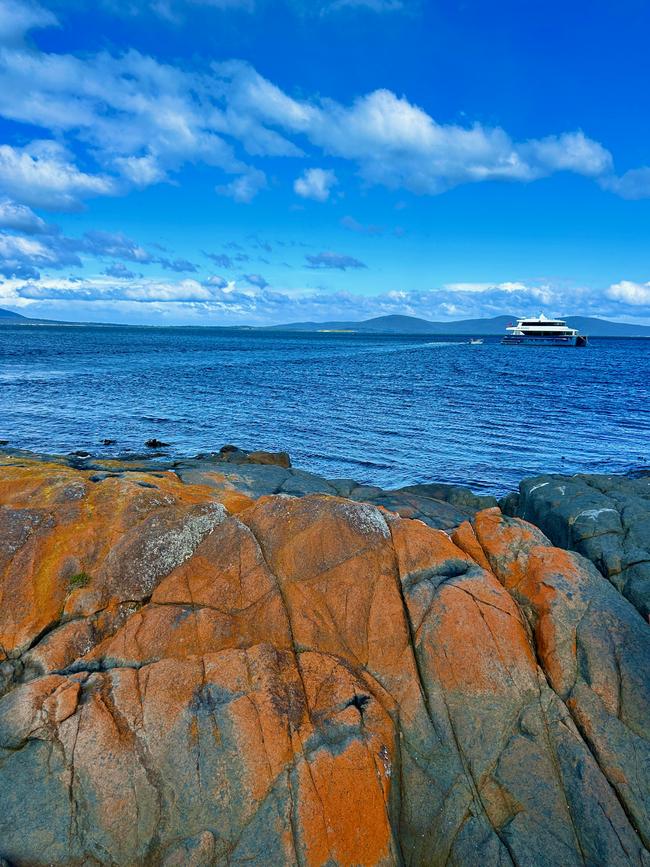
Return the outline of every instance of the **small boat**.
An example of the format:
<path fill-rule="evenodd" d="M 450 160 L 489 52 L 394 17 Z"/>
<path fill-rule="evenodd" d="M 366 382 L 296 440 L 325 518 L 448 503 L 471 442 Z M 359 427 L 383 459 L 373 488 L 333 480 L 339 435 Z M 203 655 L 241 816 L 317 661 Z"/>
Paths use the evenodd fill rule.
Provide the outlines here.
<path fill-rule="evenodd" d="M 508 325 L 506 329 L 508 334 L 502 338 L 501 343 L 507 345 L 565 346 L 585 347 L 588 343 L 588 337 L 579 334 L 578 330 L 568 327 L 565 321 L 557 319 L 549 319 L 543 313 L 536 318 L 526 318 L 518 319 L 516 325 Z"/>
<path fill-rule="evenodd" d="M 469 342 L 470 345 L 479 345 L 483 344 L 484 340 L 481 338 L 471 338 Z"/>

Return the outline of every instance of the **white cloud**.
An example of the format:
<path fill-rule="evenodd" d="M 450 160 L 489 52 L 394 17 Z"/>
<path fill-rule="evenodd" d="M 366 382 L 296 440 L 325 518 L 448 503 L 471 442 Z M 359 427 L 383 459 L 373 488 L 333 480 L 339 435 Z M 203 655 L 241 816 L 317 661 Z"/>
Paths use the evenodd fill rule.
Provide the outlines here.
<path fill-rule="evenodd" d="M 517 144 L 501 128 L 490 128 L 475 124 L 469 127 L 438 123 L 419 107 L 387 90 L 377 90 L 358 99 L 349 107 L 327 102 L 312 126 L 311 137 L 329 153 L 357 161 L 361 175 L 369 182 L 395 188 L 403 187 L 419 194 L 436 194 L 461 183 L 489 180 L 530 181 L 559 170 L 567 170 L 592 175 L 597 165 L 609 167 L 611 158 L 601 145 L 588 139 L 580 132 Z"/>
<path fill-rule="evenodd" d="M 650 167 L 641 167 L 641 168 L 630 170 L 620 176 L 603 177 L 600 182 L 602 187 L 615 193 L 625 199 L 632 200 L 650 198 Z"/>
<path fill-rule="evenodd" d="M 224 278 L 220 276 L 216 275 L 212 275 L 205 280 L 204 284 L 221 289 L 225 289 L 230 283 Z"/>
<path fill-rule="evenodd" d="M 582 131 L 578 131 L 531 141 L 519 147 L 520 154 L 529 162 L 534 171 L 535 166 L 543 173 L 558 171 L 570 171 L 580 174 L 596 177 L 612 169 L 612 158 L 610 153 L 600 144 L 586 137 Z"/>
<path fill-rule="evenodd" d="M 543 284 L 533 287 L 519 281 L 507 281 L 502 283 L 479 282 L 465 282 L 445 284 L 444 288 L 452 292 L 471 293 L 483 293 L 497 291 L 506 293 L 527 292 L 544 293 L 550 290 L 550 286 Z"/>
<path fill-rule="evenodd" d="M 18 204 L 8 199 L 0 200 L 0 229 L 8 229 L 15 230 L 29 234 L 37 234 L 49 232 L 49 228 L 43 219 L 36 214 L 28 207 L 24 205 Z"/>
<path fill-rule="evenodd" d="M 262 170 L 251 169 L 251 170 L 236 178 L 228 184 L 216 186 L 216 190 L 219 194 L 231 197 L 237 202 L 242 203 L 249 203 L 259 192 L 267 187 L 267 181 L 266 176 Z"/>
<path fill-rule="evenodd" d="M 278 127 L 286 133 L 303 135 L 326 154 L 356 162 L 362 179 L 369 183 L 407 189 L 420 194 L 437 194 L 458 184 L 488 180 L 531 181 L 557 171 L 571 171 L 590 176 L 611 171 L 611 156 L 605 148 L 579 131 L 518 143 L 513 141 L 503 129 L 474 125 L 439 124 L 421 108 L 383 88 L 357 98 L 349 107 L 332 100 L 297 101 L 261 76 L 248 64 L 233 61 L 214 67 L 224 81 L 224 90 L 232 110 L 253 117 L 257 123 Z"/>
<path fill-rule="evenodd" d="M 45 276 L 36 282 L 26 276 L 0 282 L 0 306 L 28 307 L 27 314 L 62 318 L 126 321 L 202 322 L 256 324 L 310 320 L 353 320 L 394 313 L 419 316 L 433 320 L 459 319 L 506 314 L 515 316 L 542 310 L 550 316 L 575 314 L 604 316 L 621 320 L 628 318 L 638 321 L 642 306 L 646 307 L 650 317 L 650 283 L 640 284 L 623 281 L 603 291 L 580 287 L 532 283 L 515 280 L 498 283 L 456 283 L 447 287 L 410 291 L 396 290 L 373 295 L 329 291 L 308 287 L 272 290 L 263 278 L 251 280 L 252 275 L 243 278 L 244 284 L 219 278 L 200 281 L 193 279 L 165 280 L 150 278 L 103 275 L 89 278 L 60 278 Z"/>
<path fill-rule="evenodd" d="M 127 269 L 123 263 L 130 262 L 140 265 L 157 266 L 165 270 L 176 272 L 198 272 L 198 266 L 184 258 L 163 256 L 158 253 L 154 254 L 124 234 L 93 230 L 86 232 L 81 238 L 68 237 L 55 227 L 46 225 L 36 238 L 33 233 L 15 234 L 0 230 L 0 274 L 7 276 L 20 276 L 34 280 L 40 280 L 40 269 L 50 269 L 77 268 L 83 266 L 82 258 L 103 261 L 107 259 L 113 260 L 103 273 L 115 277 L 137 276 Z M 13 226 L 15 232 L 20 228 Z"/>
<path fill-rule="evenodd" d="M 156 158 L 151 154 L 139 157 L 133 156 L 116 158 L 114 163 L 119 172 L 137 187 L 145 187 L 167 180 L 167 174 L 158 163 Z"/>
<path fill-rule="evenodd" d="M 45 267 L 57 269 L 65 267 L 77 267 L 82 264 L 74 250 L 62 248 L 53 245 L 52 240 L 47 235 L 39 238 L 8 234 L 0 231 L 0 274 L 9 277 L 21 277 L 27 279 L 39 279 L 39 269 Z"/>
<path fill-rule="evenodd" d="M 0 45 L 13 45 L 21 43 L 26 33 L 31 29 L 57 25 L 57 20 L 54 14 L 36 3 L 24 2 L 20 0 L 0 0 Z"/>
<path fill-rule="evenodd" d="M 35 141 L 22 148 L 15 148 L 8 145 L 0 145 L 0 189 L 12 197 L 27 205 L 49 209 L 70 210 L 79 207 L 79 199 L 91 196 L 116 194 L 117 186 L 114 180 L 102 175 L 93 175 L 82 172 L 70 161 L 64 147 L 53 141 Z"/>
<path fill-rule="evenodd" d="M 301 197 L 323 202 L 329 198 L 332 187 L 336 185 L 338 181 L 334 172 L 330 170 L 326 170 L 319 168 L 312 168 L 306 170 L 294 183 L 294 191 Z"/>
<path fill-rule="evenodd" d="M 646 306 L 650 307 L 650 281 L 643 284 L 631 281 L 624 280 L 610 286 L 606 293 L 609 298 L 614 300 L 623 302 L 633 307 L 642 306 Z"/>
<path fill-rule="evenodd" d="M 81 241 L 77 242 L 71 239 L 67 240 L 69 244 L 74 244 L 85 253 L 96 256 L 108 256 L 143 264 L 154 262 L 154 257 L 138 243 L 122 233 L 111 233 L 97 230 L 93 230 L 86 233 Z"/>
<path fill-rule="evenodd" d="M 490 180 L 531 181 L 559 171 L 569 171 L 598 179 L 601 184 L 630 199 L 647 195 L 650 169 L 637 169 L 614 178 L 611 153 L 579 130 L 521 142 L 514 141 L 504 129 L 477 124 L 462 125 L 438 122 L 419 106 L 387 89 L 374 90 L 346 105 L 327 98 L 296 99 L 242 61 L 217 62 L 196 72 L 167 64 L 133 50 L 116 57 L 104 52 L 83 56 L 42 52 L 15 41 L 0 54 L 0 116 L 41 128 L 74 147 L 75 159 L 53 141 L 15 149 L 5 144 L 0 151 L 0 189 L 24 204 L 69 210 L 89 196 L 115 194 L 165 181 L 188 162 L 211 166 L 234 178 L 217 185 L 217 192 L 247 203 L 267 184 L 265 171 L 236 155 L 243 150 L 252 158 L 303 157 L 305 142 L 323 158 L 329 156 L 353 162 L 364 183 L 433 196 L 460 184 Z M 307 169 L 293 184 L 297 194 L 325 202 L 337 178 L 330 168 Z M 23 9 L 21 29 L 53 23 L 41 7 L 28 7 L 13 0 L 0 0 L 7 32 L 7 9 Z M 354 0 L 354 4 L 381 11 L 395 5 L 391 0 Z M 339 0 L 339 5 L 352 5 L 353 0 Z"/>

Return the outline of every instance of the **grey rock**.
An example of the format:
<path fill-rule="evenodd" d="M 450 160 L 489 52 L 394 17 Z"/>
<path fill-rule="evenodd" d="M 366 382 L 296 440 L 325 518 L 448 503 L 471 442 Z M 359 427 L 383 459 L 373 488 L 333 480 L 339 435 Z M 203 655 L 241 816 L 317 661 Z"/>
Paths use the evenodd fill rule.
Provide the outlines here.
<path fill-rule="evenodd" d="M 609 475 L 544 475 L 521 481 L 518 502 L 509 499 L 507 513 L 519 516 L 539 527 L 555 545 L 578 552 L 589 559 L 598 569 L 646 618 L 650 615 L 650 477 L 633 478 Z"/>

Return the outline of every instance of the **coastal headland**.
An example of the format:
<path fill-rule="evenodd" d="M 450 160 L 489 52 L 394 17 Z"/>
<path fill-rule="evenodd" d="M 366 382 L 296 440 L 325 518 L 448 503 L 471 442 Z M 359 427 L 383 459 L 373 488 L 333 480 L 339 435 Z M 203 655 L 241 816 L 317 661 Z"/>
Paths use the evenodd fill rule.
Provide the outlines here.
<path fill-rule="evenodd" d="M 328 479 L 293 468 L 285 453 L 246 452 L 233 446 L 185 461 L 145 455 L 128 460 L 0 452 L 0 865 L 404 865 L 650 865 L 650 476 L 552 476 L 527 479 L 500 503 L 459 486 L 430 483 L 388 491 L 346 479 Z"/>

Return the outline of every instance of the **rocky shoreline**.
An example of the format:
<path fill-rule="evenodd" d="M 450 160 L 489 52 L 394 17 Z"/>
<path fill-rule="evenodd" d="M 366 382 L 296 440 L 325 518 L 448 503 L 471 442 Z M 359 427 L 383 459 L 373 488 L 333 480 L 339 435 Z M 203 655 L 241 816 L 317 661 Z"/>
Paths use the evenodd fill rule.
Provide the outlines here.
<path fill-rule="evenodd" d="M 455 485 L 420 485 L 387 491 L 346 479 L 328 479 L 293 468 L 288 455 L 225 449 L 182 461 L 142 455 L 127 461 L 0 452 L 0 865 L 234 865 L 239 864 L 650 865 L 650 629 L 650 477 L 546 476 L 526 480 L 500 503 Z"/>

